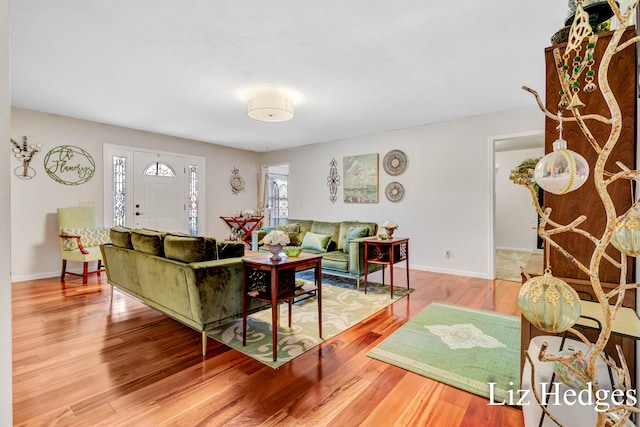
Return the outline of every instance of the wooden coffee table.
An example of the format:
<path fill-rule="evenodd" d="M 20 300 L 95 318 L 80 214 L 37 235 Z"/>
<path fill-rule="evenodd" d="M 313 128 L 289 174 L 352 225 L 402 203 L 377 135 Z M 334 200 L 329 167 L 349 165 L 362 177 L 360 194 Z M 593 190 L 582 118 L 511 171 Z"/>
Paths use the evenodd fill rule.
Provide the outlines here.
<path fill-rule="evenodd" d="M 290 257 L 282 256 L 281 261 L 271 261 L 271 255 L 259 256 L 252 256 L 243 258 L 242 287 L 242 330 L 243 346 L 246 345 L 246 335 L 247 313 L 249 298 L 271 303 L 272 317 L 272 333 L 273 361 L 277 360 L 278 305 L 285 301 L 289 301 L 289 327 L 291 323 L 292 303 L 295 297 L 303 294 L 316 293 L 317 298 L 319 337 L 322 338 L 321 289 L 321 267 L 322 255 L 301 254 L 297 257 Z M 315 269 L 315 282 L 313 286 L 306 286 L 301 289 L 292 289 L 280 294 L 281 277 L 300 271 Z M 270 291 L 268 296 L 255 293 L 249 294 L 248 277 L 252 270 L 267 271 L 270 276 Z"/>

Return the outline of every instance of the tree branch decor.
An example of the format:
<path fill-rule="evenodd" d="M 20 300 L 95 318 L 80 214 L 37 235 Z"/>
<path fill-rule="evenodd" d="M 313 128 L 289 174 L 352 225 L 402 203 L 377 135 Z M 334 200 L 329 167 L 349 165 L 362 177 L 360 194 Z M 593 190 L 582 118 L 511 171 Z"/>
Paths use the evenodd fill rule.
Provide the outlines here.
<path fill-rule="evenodd" d="M 607 171 L 605 166 L 620 137 L 623 115 L 609 83 L 610 66 L 615 55 L 628 48 L 634 48 L 640 37 L 636 36 L 622 42 L 623 34 L 631 25 L 639 0 L 632 0 L 624 12 L 614 0 L 606 0 L 620 24 L 611 34 L 610 41 L 600 59 L 596 60 L 595 49 L 598 39 L 589 22 L 589 17 L 579 0 L 566 47 L 553 49 L 553 57 L 560 86 L 560 101 L 555 112 L 545 106 L 537 92 L 527 87 L 522 88 L 533 95 L 541 111 L 548 118 L 558 123 L 559 138 L 554 145 L 554 152 L 546 155 L 535 165 L 535 173 L 513 173 L 513 181 L 528 188 L 539 216 L 538 234 L 544 239 L 546 251 L 553 249 L 562 254 L 587 276 L 602 313 L 602 328 L 594 343 L 590 341 L 574 327 L 577 320 L 575 310 L 580 300 L 570 287 L 560 279 L 553 277 L 548 263 L 544 276 L 529 278 L 520 290 L 519 305 L 523 314 L 530 322 L 543 330 L 554 333 L 568 331 L 587 346 L 588 352 L 553 354 L 543 345 L 538 356 L 539 360 L 553 363 L 562 370 L 571 370 L 581 383 L 591 383 L 594 395 L 598 392 L 596 364 L 601 359 L 615 371 L 617 380 L 612 385 L 624 395 L 631 387 L 629 371 L 621 347 L 617 346 L 620 367 L 602 357 L 612 332 L 612 324 L 622 305 L 625 292 L 639 288 L 640 284 L 627 282 L 627 257 L 640 257 L 640 201 L 634 201 L 627 213 L 617 211 L 607 187 L 619 180 L 630 180 L 632 184 L 640 182 L 640 171 L 631 169 L 620 162 L 616 163 L 618 171 Z M 565 224 L 554 221 L 551 207 L 541 208 L 535 190 L 536 183 L 545 190 L 560 195 L 572 191 L 579 187 L 586 179 L 591 179 L 595 185 L 595 190 L 604 207 L 605 227 L 601 235 L 595 235 L 583 228 L 586 215 L 580 215 Z M 595 163 L 586 166 L 592 170 L 581 171 L 581 157 L 567 148 L 567 141 L 562 140 L 562 122 L 575 122 L 597 156 Z M 631 413 L 640 411 L 631 404 L 615 402 L 607 410 L 597 413 L 596 426 L 614 425 L 620 426 L 628 422 Z M 586 240 L 593 248 L 588 262 L 579 260 L 555 238 L 564 233 L 573 233 L 578 238 Z M 602 261 L 620 268 L 619 281 L 613 290 L 607 292 L 602 285 L 599 272 Z M 601 93 L 608 110 L 608 116 L 592 113 L 579 95 L 597 91 Z M 594 125 L 607 127 L 608 135 L 606 140 L 597 140 L 592 131 Z M 620 258 L 616 259 L 604 251 L 611 245 L 621 252 Z M 532 372 L 532 386 L 536 400 L 540 401 Z M 545 414 L 556 420 L 545 406 L 540 405 Z"/>

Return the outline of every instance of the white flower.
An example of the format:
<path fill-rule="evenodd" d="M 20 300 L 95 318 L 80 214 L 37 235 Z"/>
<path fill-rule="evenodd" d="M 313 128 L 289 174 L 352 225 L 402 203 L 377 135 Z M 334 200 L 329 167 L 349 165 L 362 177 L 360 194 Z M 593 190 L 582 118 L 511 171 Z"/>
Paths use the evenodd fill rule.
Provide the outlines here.
<path fill-rule="evenodd" d="M 290 240 L 288 236 L 284 231 L 280 230 L 273 230 L 266 235 L 263 240 L 264 244 L 271 245 L 275 245 L 279 244 L 282 245 L 286 245 L 290 243 Z"/>
<path fill-rule="evenodd" d="M 398 224 L 396 222 L 389 220 L 382 224 L 382 227 L 388 229 L 394 229 L 399 228 Z"/>
<path fill-rule="evenodd" d="M 255 215 L 255 211 L 252 209 L 245 209 L 241 212 L 241 216 L 244 218 L 250 218 L 254 216 Z"/>

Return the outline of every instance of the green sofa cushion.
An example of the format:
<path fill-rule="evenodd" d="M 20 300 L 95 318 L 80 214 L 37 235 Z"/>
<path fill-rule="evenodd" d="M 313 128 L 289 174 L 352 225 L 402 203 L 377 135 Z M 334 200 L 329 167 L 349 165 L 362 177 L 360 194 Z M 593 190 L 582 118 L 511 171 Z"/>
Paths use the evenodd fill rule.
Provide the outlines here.
<path fill-rule="evenodd" d="M 131 238 L 131 234 L 132 230 L 128 228 L 120 226 L 115 226 L 110 229 L 110 235 L 111 241 L 114 246 L 129 249 L 133 249 Z"/>
<path fill-rule="evenodd" d="M 321 252 L 326 252 L 331 241 L 331 235 L 312 233 L 314 232 L 307 232 L 304 237 L 302 244 L 303 249 L 307 249 L 316 251 Z"/>
<path fill-rule="evenodd" d="M 299 233 L 300 231 L 300 225 L 296 223 L 292 223 L 292 224 L 283 225 L 279 225 L 275 227 L 276 230 L 280 230 L 285 232 L 288 233 Z"/>
<path fill-rule="evenodd" d="M 164 248 L 163 241 L 166 234 L 167 233 L 144 229 L 134 229 L 131 234 L 131 239 L 133 247 L 135 250 L 152 255 L 164 257 Z"/>
<path fill-rule="evenodd" d="M 337 222 L 330 222 L 314 221 L 311 227 L 310 232 L 318 234 L 323 234 L 330 235 L 331 237 L 329 246 L 327 250 L 332 251 L 336 249 L 338 244 L 340 227 L 341 223 Z"/>
<path fill-rule="evenodd" d="M 345 243 L 343 249 L 343 253 L 349 253 L 350 241 L 354 239 L 365 237 L 368 235 L 368 228 L 364 227 L 350 227 L 346 234 Z"/>
<path fill-rule="evenodd" d="M 188 263 L 199 262 L 217 259 L 217 249 L 215 239 L 210 237 L 192 236 L 183 236 L 171 234 L 167 234 L 164 238 L 164 252 L 166 258 Z"/>

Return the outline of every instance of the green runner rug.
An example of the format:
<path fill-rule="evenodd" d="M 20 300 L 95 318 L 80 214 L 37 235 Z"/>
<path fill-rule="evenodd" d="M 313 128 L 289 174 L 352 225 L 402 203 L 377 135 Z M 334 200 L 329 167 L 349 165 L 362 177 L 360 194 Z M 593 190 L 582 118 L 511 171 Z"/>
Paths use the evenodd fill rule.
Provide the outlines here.
<path fill-rule="evenodd" d="M 207 332 L 209 337 L 229 346 L 273 368 L 277 368 L 323 342 L 378 312 L 409 293 L 406 288 L 394 286 L 394 299 L 390 298 L 390 287 L 372 283 L 368 284 L 366 296 L 362 290 L 352 289 L 351 283 L 342 286 L 323 283 L 322 294 L 323 340 L 318 335 L 318 317 L 317 302 L 315 296 L 294 304 L 292 312 L 292 327 L 288 328 L 288 303 L 280 304 L 280 325 L 278 331 L 278 344 L 277 361 L 272 361 L 271 308 L 263 310 L 248 317 L 247 336 L 247 345 L 242 347 L 242 319 L 237 319 L 230 323 Z"/>
<path fill-rule="evenodd" d="M 519 388 L 520 321 L 519 317 L 488 311 L 438 303 L 432 303 L 374 348 L 366 355 L 484 397 L 490 397 L 490 391 L 495 400 L 507 398 L 509 391 Z"/>

